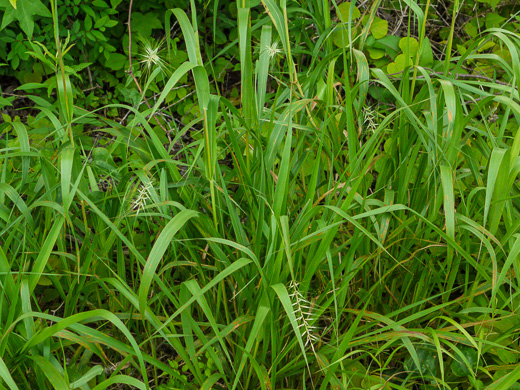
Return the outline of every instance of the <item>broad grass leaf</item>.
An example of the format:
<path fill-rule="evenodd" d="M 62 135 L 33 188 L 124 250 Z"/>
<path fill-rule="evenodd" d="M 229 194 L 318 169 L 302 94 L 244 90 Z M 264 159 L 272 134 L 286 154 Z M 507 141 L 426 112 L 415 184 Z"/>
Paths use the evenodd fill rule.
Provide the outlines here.
<path fill-rule="evenodd" d="M 443 194 L 443 201 L 446 224 L 446 233 L 450 238 L 455 239 L 455 200 L 453 184 L 454 180 L 451 168 L 446 164 L 441 164 L 441 179 Z M 453 256 L 453 248 L 449 247 L 448 252 L 447 261 L 448 269 L 451 269 Z M 458 270 L 454 266 L 452 270 L 454 273 Z"/>
<path fill-rule="evenodd" d="M 515 389 L 519 387 L 517 382 L 520 378 L 520 363 L 509 374 L 502 376 L 502 377 L 486 387 L 486 390 L 496 390 Z"/>
<path fill-rule="evenodd" d="M 135 378 L 125 375 L 116 375 L 107 379 L 93 388 L 93 390 L 104 390 L 114 385 L 128 385 L 136 388 L 140 390 L 146 390 L 147 388 L 145 384 L 141 381 Z"/>
<path fill-rule="evenodd" d="M 253 69 L 251 49 L 250 8 L 238 8 L 239 51 L 240 55 L 241 77 L 241 99 L 243 114 L 249 128 L 252 122 L 256 122 L 256 111 L 253 87 Z"/>
<path fill-rule="evenodd" d="M 143 271 L 143 275 L 141 280 L 141 284 L 139 288 L 139 295 L 140 309 L 144 312 L 149 289 L 155 274 L 158 265 L 176 233 L 186 224 L 188 220 L 198 215 L 198 212 L 191 210 L 182 210 L 172 219 L 167 224 L 157 239 L 149 255 Z"/>
<path fill-rule="evenodd" d="M 242 357 L 236 376 L 232 390 L 236 389 L 239 383 L 240 375 L 245 366 L 246 359 L 259 335 L 262 329 L 263 324 L 270 309 L 265 306 L 260 306 L 257 311 L 253 325 L 250 333 L 248 339 L 245 349 L 245 353 Z"/>
<path fill-rule="evenodd" d="M 65 221 L 64 217 L 59 216 L 54 223 L 44 242 L 34 263 L 31 274 L 29 277 L 29 283 L 30 291 L 32 292 L 36 286 L 46 266 L 57 239 L 61 232 L 61 230 Z"/>
<path fill-rule="evenodd" d="M 257 111 L 259 118 L 261 118 L 264 110 L 269 72 L 270 57 L 268 49 L 266 48 L 271 47 L 272 26 L 266 25 L 262 27 L 260 43 L 260 55 L 256 65 L 255 73 L 256 89 L 256 94 L 255 94 L 257 105 Z"/>
<path fill-rule="evenodd" d="M 19 121 L 15 121 L 11 123 L 17 135 L 20 145 L 20 150 L 27 153 L 30 152 L 30 144 L 27 129 L 25 125 Z M 22 186 L 27 179 L 30 163 L 30 159 L 27 155 L 22 158 Z"/>
<path fill-rule="evenodd" d="M 215 373 L 205 380 L 201 388 L 201 390 L 209 390 L 213 389 L 213 385 L 220 379 L 222 378 L 222 374 L 218 373 Z"/>
<path fill-rule="evenodd" d="M 359 95 L 356 109 L 361 112 L 362 108 L 365 104 L 366 98 L 368 93 L 370 73 L 369 64 L 363 52 L 356 49 L 353 50 L 356 59 L 357 67 L 357 80 L 359 84 Z"/>
<path fill-rule="evenodd" d="M 55 390 L 69 390 L 70 388 L 64 377 L 48 359 L 46 359 L 42 356 L 36 355 L 38 356 L 32 356 L 30 357 L 38 368 L 43 372 L 48 380 L 52 385 Z"/>
<path fill-rule="evenodd" d="M 17 385 L 13 379 L 5 363 L 2 358 L 1 356 L 0 359 L 0 378 L 6 383 L 10 390 L 17 390 L 19 389 Z"/>
<path fill-rule="evenodd" d="M 96 365 L 91 368 L 83 375 L 78 379 L 71 383 L 70 386 L 71 389 L 75 389 L 83 386 L 96 377 L 102 374 L 104 370 L 102 366 L 100 365 Z M 80 375 L 79 372 L 76 374 Z"/>
<path fill-rule="evenodd" d="M 141 370 L 140 372 L 146 381 L 147 377 L 146 371 L 144 363 L 143 355 L 133 335 L 125 325 L 115 314 L 103 309 L 95 309 L 97 310 L 88 311 L 72 315 L 66 318 L 60 320 L 53 325 L 45 328 L 34 335 L 25 343 L 21 351 L 24 353 L 30 350 L 35 346 L 47 342 L 50 338 L 58 336 L 59 332 L 70 327 L 81 326 L 83 322 L 104 320 L 110 322 L 121 331 L 131 345 L 129 349 L 138 359 Z M 28 313 L 23 316 L 19 317 L 17 321 L 21 321 L 24 317 L 33 317 L 35 313 Z M 47 360 L 40 356 L 36 356 L 32 359 L 38 358 Z M 66 388 L 69 389 L 68 385 Z M 39 361 L 34 362 L 39 363 Z"/>
<path fill-rule="evenodd" d="M 182 30 L 186 46 L 186 50 L 188 51 L 188 57 L 191 63 L 198 65 L 202 65 L 202 61 L 198 39 L 197 35 L 185 12 L 178 8 L 170 10 L 176 17 Z"/>

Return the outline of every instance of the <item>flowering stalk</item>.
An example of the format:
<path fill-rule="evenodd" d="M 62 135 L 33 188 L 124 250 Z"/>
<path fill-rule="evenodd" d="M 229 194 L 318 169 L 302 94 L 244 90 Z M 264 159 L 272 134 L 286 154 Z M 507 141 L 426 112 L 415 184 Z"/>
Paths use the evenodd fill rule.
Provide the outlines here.
<path fill-rule="evenodd" d="M 136 217 L 139 213 L 141 209 L 142 210 L 146 205 L 147 201 L 150 197 L 150 191 L 153 186 L 153 181 L 149 180 L 145 185 L 141 185 L 138 196 L 137 197 L 132 203 L 132 209 L 137 211 L 136 212 Z"/>
<path fill-rule="evenodd" d="M 310 346 L 315 354 L 315 351 L 313 343 L 319 340 L 315 333 L 318 327 L 309 324 L 317 319 L 313 311 L 313 307 L 309 301 L 307 301 L 298 289 L 298 284 L 291 280 L 290 289 L 293 292 L 288 296 L 291 298 L 297 322 L 299 323 L 298 328 L 302 330 L 301 338 L 305 339 L 305 346 Z"/>

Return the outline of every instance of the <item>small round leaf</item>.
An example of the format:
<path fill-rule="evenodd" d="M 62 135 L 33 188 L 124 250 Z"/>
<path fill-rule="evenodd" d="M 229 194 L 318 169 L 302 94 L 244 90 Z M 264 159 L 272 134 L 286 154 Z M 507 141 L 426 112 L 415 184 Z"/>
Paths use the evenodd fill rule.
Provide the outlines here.
<path fill-rule="evenodd" d="M 386 20 L 376 17 L 373 22 L 370 29 L 371 34 L 373 35 L 375 39 L 380 39 L 385 37 L 388 33 L 388 23 Z"/>
<path fill-rule="evenodd" d="M 337 15 L 340 20 L 344 23 L 358 18 L 362 15 L 361 14 L 360 10 L 355 6 L 351 7 L 353 8 L 352 15 L 350 15 L 351 6 L 351 2 L 346 2 L 341 4 L 340 4 L 337 9 Z"/>

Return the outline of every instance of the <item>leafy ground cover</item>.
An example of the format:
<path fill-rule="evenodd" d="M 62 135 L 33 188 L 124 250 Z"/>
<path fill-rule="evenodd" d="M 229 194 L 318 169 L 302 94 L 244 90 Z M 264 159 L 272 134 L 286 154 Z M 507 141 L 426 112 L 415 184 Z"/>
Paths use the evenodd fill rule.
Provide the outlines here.
<path fill-rule="evenodd" d="M 213 1 L 131 2 L 39 2 L 0 0 L 4 68 L 3 122 L 0 126 L 0 388 L 15 389 L 373 389 L 519 389 L 520 220 L 518 174 L 520 170 L 520 67 L 517 5 L 494 0 L 475 2 L 362 2 L 243 0 L 233 3 Z M 71 15 L 89 14 L 77 26 Z"/>

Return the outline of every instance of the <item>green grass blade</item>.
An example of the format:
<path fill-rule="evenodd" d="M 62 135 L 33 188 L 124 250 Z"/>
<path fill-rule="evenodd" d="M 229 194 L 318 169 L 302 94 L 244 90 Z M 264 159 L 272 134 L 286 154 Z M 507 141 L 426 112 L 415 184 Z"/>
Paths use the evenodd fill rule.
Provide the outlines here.
<path fill-rule="evenodd" d="M 134 387 L 140 390 L 146 390 L 147 388 L 145 384 L 137 379 L 126 375 L 116 375 L 105 380 L 93 388 L 92 390 L 104 390 L 114 385 L 126 385 Z"/>
<path fill-rule="evenodd" d="M 0 356 L 0 377 L 7 385 L 11 390 L 17 390 L 19 389 L 15 382 L 14 381 L 9 371 L 2 358 Z"/>
<path fill-rule="evenodd" d="M 35 362 L 37 367 L 42 371 L 55 390 L 69 390 L 70 388 L 63 376 L 59 372 L 48 360 L 41 356 L 32 356 L 31 359 Z"/>
<path fill-rule="evenodd" d="M 35 261 L 29 277 L 29 288 L 31 294 L 33 292 L 42 274 L 49 259 L 49 257 L 60 234 L 65 220 L 63 217 L 59 216 L 54 222 L 53 226 L 47 236 L 43 244 Z"/>
<path fill-rule="evenodd" d="M 245 353 L 242 357 L 239 365 L 237 370 L 235 380 L 234 379 L 232 390 L 235 390 L 239 384 L 240 376 L 245 366 L 245 362 L 248 356 L 251 352 L 253 345 L 257 339 L 262 328 L 264 322 L 269 312 L 269 308 L 265 306 L 260 306 L 257 311 L 253 325 L 250 334 L 249 332 L 248 340 L 245 347 Z"/>
<path fill-rule="evenodd" d="M 190 210 L 184 210 L 179 213 L 166 225 L 157 239 L 149 255 L 143 270 L 143 274 L 139 288 L 139 304 L 140 310 L 144 313 L 147 306 L 146 302 L 151 284 L 156 272 L 157 267 L 168 247 L 170 246 L 174 236 L 190 219 L 197 216 L 197 212 Z"/>
<path fill-rule="evenodd" d="M 302 354 L 306 364 L 309 364 L 307 356 L 305 347 L 301 333 L 299 324 L 294 310 L 293 305 L 286 288 L 283 284 L 279 283 L 272 286 L 271 287 L 276 293 L 282 305 L 292 327 Z"/>

